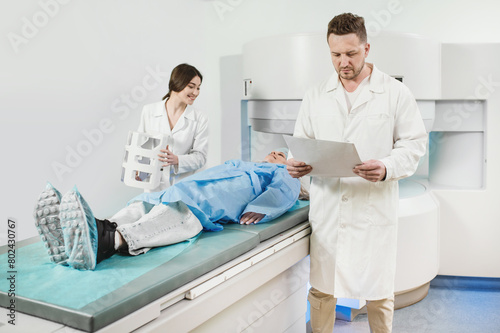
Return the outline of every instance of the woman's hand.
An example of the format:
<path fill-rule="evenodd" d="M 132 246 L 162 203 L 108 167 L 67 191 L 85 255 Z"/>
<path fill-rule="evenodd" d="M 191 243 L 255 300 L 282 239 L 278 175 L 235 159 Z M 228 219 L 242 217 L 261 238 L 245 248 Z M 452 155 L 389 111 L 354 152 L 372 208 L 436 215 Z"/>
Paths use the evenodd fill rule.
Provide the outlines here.
<path fill-rule="evenodd" d="M 244 214 L 243 214 L 241 218 L 240 219 L 240 224 L 246 224 L 257 223 L 264 218 L 265 214 L 258 213 L 252 212 L 248 212 Z"/>
<path fill-rule="evenodd" d="M 174 154 L 169 150 L 169 146 L 167 145 L 166 149 L 161 149 L 160 151 L 164 154 L 158 154 L 160 163 L 161 162 L 162 162 L 166 163 L 161 166 L 163 167 L 171 165 L 178 165 L 178 156 Z"/>

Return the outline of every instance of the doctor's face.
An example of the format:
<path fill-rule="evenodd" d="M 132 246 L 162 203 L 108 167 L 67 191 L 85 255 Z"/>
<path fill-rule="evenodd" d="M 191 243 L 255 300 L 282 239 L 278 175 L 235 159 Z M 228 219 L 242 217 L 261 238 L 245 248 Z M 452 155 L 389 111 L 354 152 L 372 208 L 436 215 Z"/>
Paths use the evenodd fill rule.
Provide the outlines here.
<path fill-rule="evenodd" d="M 190 80 L 190 81 L 182 91 L 174 93 L 186 104 L 191 105 L 192 105 L 198 96 L 200 92 L 201 79 L 199 76 L 195 76 L 194 78 Z"/>
<path fill-rule="evenodd" d="M 264 160 L 265 161 L 269 163 L 283 164 L 287 165 L 287 161 L 285 153 L 276 151 L 273 151 L 265 157 Z"/>
<path fill-rule="evenodd" d="M 332 62 L 341 79 L 348 80 L 353 80 L 360 74 L 364 67 L 365 63 L 365 59 L 368 55 L 370 47 L 370 43 L 361 43 L 357 35 L 353 33 L 345 35 L 340 35 L 330 34 L 328 38 L 328 42 L 331 54 Z"/>

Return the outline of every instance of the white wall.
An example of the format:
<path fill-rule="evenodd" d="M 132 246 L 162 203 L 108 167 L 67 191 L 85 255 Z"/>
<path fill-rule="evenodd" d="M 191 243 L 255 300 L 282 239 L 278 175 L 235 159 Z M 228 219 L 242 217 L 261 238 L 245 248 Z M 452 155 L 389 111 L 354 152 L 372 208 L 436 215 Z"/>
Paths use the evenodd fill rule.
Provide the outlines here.
<path fill-rule="evenodd" d="M 32 215 L 33 205 L 48 180 L 64 193 L 76 184 L 99 218 L 109 216 L 141 190 L 126 187 L 120 180 L 123 151 L 128 131 L 137 129 L 141 109 L 144 104 L 161 100 L 168 88 L 168 80 L 173 67 L 182 62 L 188 62 L 204 71 L 208 66 L 204 29 L 205 5 L 196 0 L 174 1 L 138 1 L 128 0 L 96 1 L 39 0 L 39 1 L 3 2 L 0 10 L 1 34 L 0 124 L 2 161 L 1 172 L 3 176 L 0 219 L 1 243 L 5 243 L 8 216 L 18 220 L 18 240 L 36 235 Z M 196 105 L 203 110 L 208 109 L 207 94 L 202 93 Z M 213 85 L 213 76 L 207 75 L 202 87 Z M 210 154 L 211 163 L 218 162 L 217 155 Z M 212 146 L 217 146 L 218 142 L 214 136 L 211 141 Z M 70 151 L 80 152 L 80 158 L 73 155 Z M 213 118 L 214 111 L 210 110 L 208 117 Z"/>
<path fill-rule="evenodd" d="M 127 188 L 119 181 L 124 142 L 128 131 L 136 128 L 142 105 L 161 99 L 166 90 L 170 71 L 177 63 L 188 62 L 198 67 L 204 75 L 202 93 L 195 104 L 209 115 L 211 133 L 208 166 L 218 164 L 222 157 L 237 156 L 233 141 L 227 151 L 223 148 L 229 138 L 240 139 L 237 133 L 221 126 L 225 113 L 240 111 L 221 109 L 221 91 L 232 91 L 220 86 L 221 59 L 241 54 L 243 44 L 259 37 L 288 33 L 324 31 L 329 20 L 337 14 L 348 11 L 364 16 L 369 29 L 375 32 L 380 29 L 416 33 L 433 37 L 442 42 L 499 42 L 500 21 L 497 17 L 500 7 L 496 0 L 478 0 L 473 2 L 461 0 L 388 0 L 357 1 L 307 0 L 110 0 L 106 1 L 46 0 L 14 2 L 4 0 L 0 6 L 0 65 L 0 131 L 2 159 L 0 170 L 4 178 L 0 203 L 0 244 L 5 244 L 8 216 L 18 220 L 18 240 L 36 235 L 31 214 L 36 199 L 48 179 L 64 193 L 76 183 L 98 217 L 108 216 L 125 204 L 139 190 Z M 57 177 L 53 163 L 67 164 L 68 149 L 81 150 L 86 147 L 89 154 L 69 167 L 70 171 Z M 85 131 L 95 132 L 102 121 L 108 133 L 94 137 L 95 144 L 88 145 Z M 156 81 L 151 75 L 152 70 L 161 72 Z M 39 26 L 36 30 L 26 28 L 33 22 Z M 12 43 L 13 34 L 19 35 L 18 44 Z"/>

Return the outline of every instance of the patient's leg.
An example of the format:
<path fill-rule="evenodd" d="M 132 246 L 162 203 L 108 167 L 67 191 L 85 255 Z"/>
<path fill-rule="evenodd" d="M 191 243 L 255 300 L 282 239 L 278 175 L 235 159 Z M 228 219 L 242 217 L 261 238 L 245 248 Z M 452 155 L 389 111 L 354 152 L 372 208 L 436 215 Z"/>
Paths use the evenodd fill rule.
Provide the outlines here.
<path fill-rule="evenodd" d="M 167 204 L 161 204 L 153 207 L 148 213 L 144 215 L 136 222 L 129 224 L 120 225 L 117 229 L 127 244 L 129 253 L 133 255 L 143 254 L 153 247 L 164 246 L 180 242 L 188 239 L 196 235 L 202 230 L 202 226 L 198 219 L 183 202 L 179 202 Z"/>
<path fill-rule="evenodd" d="M 110 221 L 115 222 L 119 226 L 126 224 L 130 224 L 135 222 L 139 220 L 143 216 L 149 212 L 154 206 L 154 205 L 142 201 L 138 201 L 130 204 L 113 215 L 109 220 Z"/>
<path fill-rule="evenodd" d="M 137 201 L 128 205 L 113 215 L 109 220 L 110 221 L 115 223 L 119 226 L 127 224 L 131 224 L 138 221 L 142 217 L 148 213 L 155 205 L 145 202 L 141 201 Z M 123 253 L 128 253 L 128 250 L 126 249 L 127 245 L 125 241 L 120 232 L 116 232 L 114 238 L 115 245 L 115 249 Z"/>

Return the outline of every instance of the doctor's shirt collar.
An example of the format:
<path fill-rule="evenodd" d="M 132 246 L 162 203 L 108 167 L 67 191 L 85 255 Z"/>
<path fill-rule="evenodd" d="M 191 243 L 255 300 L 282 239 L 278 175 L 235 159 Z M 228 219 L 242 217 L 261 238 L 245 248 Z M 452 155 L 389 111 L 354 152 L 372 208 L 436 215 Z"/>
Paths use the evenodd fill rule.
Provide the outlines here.
<path fill-rule="evenodd" d="M 153 114 L 156 118 L 157 117 L 167 116 L 166 111 L 165 104 L 165 100 L 162 101 L 157 103 L 157 107 L 154 110 Z M 184 112 L 181 117 L 187 118 L 193 120 L 195 119 L 194 108 L 192 105 L 187 105 L 187 106 Z"/>

